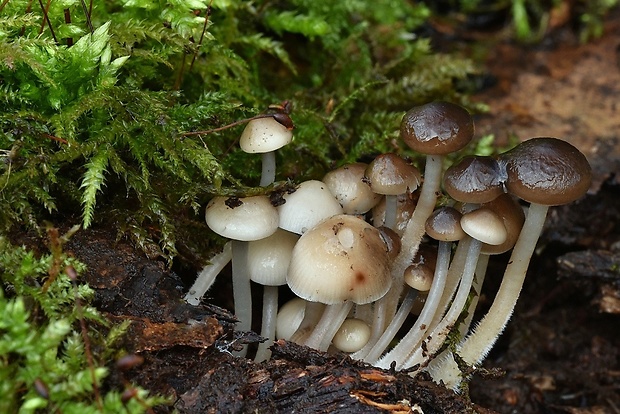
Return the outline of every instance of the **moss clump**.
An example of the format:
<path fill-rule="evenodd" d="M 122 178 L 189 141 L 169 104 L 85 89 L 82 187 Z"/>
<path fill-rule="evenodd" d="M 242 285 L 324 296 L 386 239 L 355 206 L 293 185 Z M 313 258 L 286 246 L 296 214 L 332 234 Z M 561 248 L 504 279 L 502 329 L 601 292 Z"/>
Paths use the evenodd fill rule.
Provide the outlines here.
<path fill-rule="evenodd" d="M 242 127 L 235 127 L 215 134 L 184 136 L 185 132 L 213 129 L 258 113 L 270 105 L 289 98 L 294 104 L 293 118 L 297 126 L 294 144 L 280 153 L 280 179 L 318 177 L 331 165 L 392 149 L 401 113 L 412 105 L 437 98 L 467 103 L 454 84 L 476 71 L 471 61 L 453 56 L 432 53 L 428 40 L 420 35 L 429 13 L 426 7 L 401 0 L 372 2 L 360 1 L 342 3 L 302 0 L 279 2 L 209 2 L 94 1 L 88 17 L 79 1 L 52 3 L 46 14 L 26 0 L 4 2 L 0 12 L 0 146 L 3 150 L 0 171 L 0 228 L 5 230 L 19 223 L 38 229 L 43 219 L 78 217 L 85 228 L 96 222 L 112 225 L 150 253 L 170 259 L 178 254 L 180 237 L 183 253 L 204 251 L 204 247 L 190 240 L 206 238 L 201 209 L 211 195 L 241 191 L 257 184 L 260 160 L 239 151 L 235 143 Z"/>
<path fill-rule="evenodd" d="M 0 279 L 2 283 L 0 290 L 0 412 L 33 413 L 46 408 L 49 412 L 112 413 L 126 412 L 139 413 L 155 405 L 165 403 L 165 398 L 149 396 L 144 389 L 128 386 L 132 391 L 132 398 L 124 397 L 125 389 L 112 389 L 104 384 L 109 371 L 105 365 L 119 350 L 113 345 L 124 333 L 128 325 L 110 326 L 99 312 L 87 304 L 94 294 L 92 289 L 71 279 L 69 275 L 83 270 L 84 265 L 62 253 L 62 244 L 67 238 L 59 236 L 56 229 L 49 229 L 51 253 L 37 258 L 32 251 L 11 245 L 4 237 L 0 237 Z M 97 349 L 97 354 L 90 350 Z"/>

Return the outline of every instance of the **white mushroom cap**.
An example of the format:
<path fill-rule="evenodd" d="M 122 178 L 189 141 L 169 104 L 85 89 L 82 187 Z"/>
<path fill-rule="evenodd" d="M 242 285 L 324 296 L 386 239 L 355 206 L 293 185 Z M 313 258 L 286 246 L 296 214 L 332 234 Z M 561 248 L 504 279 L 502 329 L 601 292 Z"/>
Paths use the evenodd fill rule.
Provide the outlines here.
<path fill-rule="evenodd" d="M 336 333 L 331 343 L 338 349 L 344 352 L 351 353 L 359 351 L 360 349 L 364 347 L 370 338 L 371 330 L 368 324 L 359 319 L 349 318 L 344 321 Z"/>
<path fill-rule="evenodd" d="M 301 183 L 293 193 L 282 196 L 286 202 L 278 207 L 280 218 L 279 226 L 284 229 L 294 233 L 301 234 L 312 228 L 321 221 L 329 217 L 343 213 L 342 207 L 331 193 L 323 182 L 315 180 L 309 180 Z"/>
<path fill-rule="evenodd" d="M 370 303 L 382 297 L 390 288 L 392 281 L 390 274 L 390 261 L 385 246 L 377 229 L 355 216 L 339 215 L 325 220 L 303 234 L 295 246 L 288 273 L 287 282 L 292 291 L 298 296 L 309 301 L 331 304 L 338 304 L 350 300 L 358 304 Z"/>
<path fill-rule="evenodd" d="M 465 214 L 461 219 L 461 226 L 464 232 L 473 238 L 490 245 L 500 245 L 507 239 L 507 230 L 500 216 L 488 208 L 483 207 Z"/>
<path fill-rule="evenodd" d="M 372 191 L 369 185 L 364 178 L 364 173 L 367 167 L 366 163 L 354 163 L 344 165 L 327 173 L 322 180 L 328 187 L 331 192 L 341 205 L 345 214 L 364 214 L 381 201 L 382 196 Z"/>
<path fill-rule="evenodd" d="M 276 324 L 276 338 L 281 339 L 290 340 L 299 327 L 305 315 L 306 301 L 300 298 L 294 298 L 283 305 L 278 312 Z"/>
<path fill-rule="evenodd" d="M 248 243 L 248 267 L 251 280 L 260 284 L 270 286 L 278 286 L 286 284 L 286 276 L 292 254 L 293 248 L 299 237 L 299 236 L 281 229 L 278 229 L 275 233 L 265 238 Z"/>
<path fill-rule="evenodd" d="M 276 208 L 272 206 L 268 196 L 257 196 L 241 198 L 229 197 L 215 197 L 208 203 L 205 216 L 207 224 L 214 232 L 224 237 L 235 240 L 244 241 L 258 240 L 269 236 L 277 230 L 279 222 L 279 216 Z"/>
<path fill-rule="evenodd" d="M 264 153 L 274 151 L 286 145 L 292 141 L 292 130 L 288 129 L 277 121 L 272 116 L 255 119 L 249 122 L 242 133 L 239 141 L 241 149 L 247 153 Z"/>

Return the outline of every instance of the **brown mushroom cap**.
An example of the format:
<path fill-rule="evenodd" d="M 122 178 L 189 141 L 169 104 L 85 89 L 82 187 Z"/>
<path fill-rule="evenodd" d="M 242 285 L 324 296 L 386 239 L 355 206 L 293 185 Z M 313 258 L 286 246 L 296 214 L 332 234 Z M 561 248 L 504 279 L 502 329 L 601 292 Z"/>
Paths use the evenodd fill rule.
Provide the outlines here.
<path fill-rule="evenodd" d="M 415 191 L 418 187 L 421 181 L 421 175 L 419 170 L 398 155 L 393 153 L 386 153 L 378 156 L 370 163 L 366 169 L 365 174 L 373 192 L 385 195 L 396 195 Z"/>
<path fill-rule="evenodd" d="M 435 155 L 443 155 L 460 150 L 468 144 L 473 137 L 474 131 L 473 120 L 467 110 L 460 106 L 449 102 L 434 102 L 415 107 L 408 111 L 402 119 L 400 128 L 401 136 L 407 145 L 413 150 L 424 154 Z"/>
<path fill-rule="evenodd" d="M 447 169 L 444 175 L 443 181 L 445 191 L 455 200 L 468 203 L 485 203 L 494 199 L 503 193 L 503 182 L 505 178 L 496 159 L 490 157 L 476 156 L 467 156 Z"/>
<path fill-rule="evenodd" d="M 501 155 L 500 162 L 505 162 L 507 176 L 506 187 L 509 193 L 514 194 L 527 202 L 550 206 L 569 203 L 583 196 L 590 186 L 592 177 L 591 168 L 586 158 L 577 148 L 565 141 L 555 138 L 545 137 L 531 139 L 520 144 L 511 150 Z"/>
<path fill-rule="evenodd" d="M 465 235 L 460 223 L 462 215 L 459 211 L 451 207 L 440 207 L 435 210 L 427 220 L 425 224 L 426 233 L 433 239 L 441 241 L 457 241 L 462 239 Z"/>
<path fill-rule="evenodd" d="M 342 303 L 348 300 L 358 304 L 370 303 L 382 297 L 391 287 L 390 262 L 384 243 L 377 229 L 355 216 L 337 215 L 323 221 L 303 234 L 294 247 L 287 277 L 287 282 L 292 291 L 298 296 L 309 301 L 325 303 L 329 305 Z"/>

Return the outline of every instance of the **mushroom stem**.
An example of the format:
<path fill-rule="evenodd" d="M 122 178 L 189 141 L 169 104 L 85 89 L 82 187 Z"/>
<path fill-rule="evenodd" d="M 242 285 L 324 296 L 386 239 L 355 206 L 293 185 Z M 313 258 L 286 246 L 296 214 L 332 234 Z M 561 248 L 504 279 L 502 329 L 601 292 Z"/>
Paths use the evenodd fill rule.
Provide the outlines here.
<path fill-rule="evenodd" d="M 195 281 L 184 298 L 186 302 L 192 305 L 197 306 L 204 295 L 210 288 L 218 275 L 222 270 L 232 259 L 232 255 L 231 242 L 226 242 L 222 251 L 211 258 L 209 263 L 200 271 Z"/>
<path fill-rule="evenodd" d="M 269 348 L 273 343 L 275 338 L 276 324 L 278 309 L 278 286 L 264 286 L 263 299 L 263 308 L 261 330 L 261 336 L 267 339 L 267 340 L 259 344 L 255 358 L 255 362 L 261 362 L 269 359 L 271 355 Z"/>
<path fill-rule="evenodd" d="M 250 331 L 252 322 L 252 306 L 251 287 L 249 274 L 247 266 L 248 248 L 248 242 L 232 240 L 232 273 L 233 295 L 235 314 L 238 320 L 236 327 L 236 331 Z M 244 357 L 247 353 L 247 345 L 235 355 Z"/>
<path fill-rule="evenodd" d="M 407 368 L 418 364 L 422 367 L 426 366 L 429 360 L 434 357 L 449 334 L 457 322 L 459 316 L 463 310 L 469 295 L 482 243 L 479 240 L 470 238 L 468 252 L 458 289 L 450 307 L 446 314 L 426 338 L 427 340 L 425 346 L 416 347 L 405 361 L 400 368 Z"/>
<path fill-rule="evenodd" d="M 366 355 L 363 358 L 364 361 L 371 363 L 377 360 L 388 346 L 404 323 L 411 310 L 418 295 L 418 291 L 410 287 L 395 316 L 383 333 Z M 351 356 L 356 359 L 355 353 Z"/>
<path fill-rule="evenodd" d="M 452 242 L 440 242 L 438 251 L 436 268 L 432 284 L 424 306 L 414 325 L 409 331 L 393 349 L 377 361 L 371 360 L 368 356 L 366 361 L 375 365 L 378 367 L 388 369 L 393 361 L 400 361 L 404 360 L 412 349 L 417 346 L 426 331 L 425 327 L 429 325 L 432 320 L 440 301 L 445 287 L 450 260 L 451 248 Z M 378 357 L 384 350 L 372 350 L 373 358 Z"/>
<path fill-rule="evenodd" d="M 398 203 L 398 195 L 386 195 L 385 198 L 386 203 L 385 206 L 385 211 L 384 226 L 394 230 L 396 229 L 396 223 Z"/>
<path fill-rule="evenodd" d="M 271 184 L 275 181 L 276 168 L 276 164 L 275 151 L 271 151 L 260 154 L 262 155 L 262 169 L 260 182 L 259 186 L 263 187 L 267 186 Z"/>
<path fill-rule="evenodd" d="M 348 315 L 353 305 L 353 302 L 349 300 L 340 304 L 328 305 L 325 309 L 321 318 L 308 338 L 303 345 L 322 351 L 326 351 L 336 333 Z"/>
<path fill-rule="evenodd" d="M 399 282 L 402 281 L 405 269 L 410 265 L 417 252 L 420 242 L 425 232 L 425 222 L 434 210 L 437 198 L 437 193 L 440 187 L 443 162 L 443 156 L 439 155 L 427 155 L 423 184 L 420 190 L 420 195 L 415 209 L 406 227 L 401 239 L 401 250 L 394 263 L 392 273 L 395 281 L 395 285 L 400 286 Z"/>
<path fill-rule="evenodd" d="M 485 316 L 476 327 L 473 333 L 467 336 L 457 348 L 457 352 L 465 363 L 473 367 L 484 359 L 504 329 L 513 312 L 514 308 L 522 287 L 530 260 L 543 227 L 548 209 L 548 206 L 532 203 L 528 211 L 524 224 L 509 261 L 501 284 L 493 303 Z M 454 369 L 455 364 L 453 357 L 445 359 L 443 364 L 435 370 L 434 377 L 438 380 L 443 380 L 448 388 L 457 388 L 462 379 L 459 371 Z"/>

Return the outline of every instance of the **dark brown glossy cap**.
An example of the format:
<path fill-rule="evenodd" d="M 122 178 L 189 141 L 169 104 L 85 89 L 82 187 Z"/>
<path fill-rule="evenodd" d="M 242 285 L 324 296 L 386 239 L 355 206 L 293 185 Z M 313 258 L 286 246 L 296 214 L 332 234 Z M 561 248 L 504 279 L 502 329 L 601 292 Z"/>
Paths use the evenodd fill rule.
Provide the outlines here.
<path fill-rule="evenodd" d="M 445 155 L 459 150 L 466 146 L 473 138 L 474 130 L 473 120 L 467 110 L 460 106 L 449 102 L 434 102 L 415 107 L 405 114 L 401 122 L 400 133 L 405 143 L 412 149 L 423 154 L 436 155 Z"/>
<path fill-rule="evenodd" d="M 369 164 L 365 171 L 365 175 L 373 192 L 385 195 L 397 195 L 415 191 L 418 187 L 421 181 L 421 175 L 418 169 L 410 164 L 397 154 L 391 153 L 386 153 L 378 156 Z"/>
<path fill-rule="evenodd" d="M 455 200 L 468 203 L 485 203 L 494 199 L 503 193 L 503 178 L 499 164 L 496 160 L 490 157 L 476 156 L 467 156 L 446 170 L 443 181 L 445 191 Z"/>
<path fill-rule="evenodd" d="M 586 158 L 579 150 L 569 143 L 556 138 L 541 137 L 531 139 L 520 144 L 508 152 L 501 155 L 500 162 L 505 162 L 507 176 L 506 187 L 509 193 L 513 194 L 528 202 L 549 206 L 567 204 L 583 196 L 590 186 L 592 173 L 591 168 Z"/>

